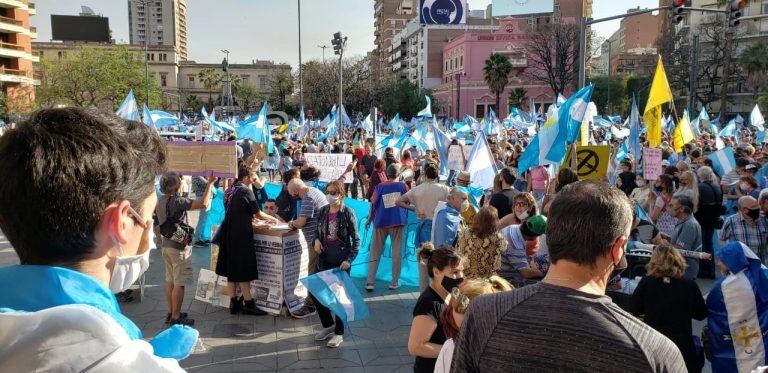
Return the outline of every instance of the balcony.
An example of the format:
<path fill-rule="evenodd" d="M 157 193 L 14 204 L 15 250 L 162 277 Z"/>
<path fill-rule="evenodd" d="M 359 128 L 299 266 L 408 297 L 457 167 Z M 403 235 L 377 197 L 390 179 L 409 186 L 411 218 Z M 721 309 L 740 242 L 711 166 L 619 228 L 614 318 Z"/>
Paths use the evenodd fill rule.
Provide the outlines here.
<path fill-rule="evenodd" d="M 21 33 L 23 34 L 28 33 L 28 30 L 24 28 L 23 23 L 20 21 L 12 18 L 4 17 L 0 16 L 0 31 L 10 33 Z"/>
<path fill-rule="evenodd" d="M 31 72 L 21 70 L 11 69 L 0 66 L 0 82 L 11 82 L 15 83 L 36 84 L 40 82 L 31 77 Z"/>
<path fill-rule="evenodd" d="M 36 4 L 34 3 L 29 3 L 28 6 L 28 11 L 29 15 L 36 15 Z"/>
<path fill-rule="evenodd" d="M 27 53 L 22 46 L 15 44 L 3 42 L 0 42 L 0 57 L 13 58 L 21 58 L 26 59 L 33 60 L 33 62 L 39 62 L 39 57 L 32 56 L 34 54 Z"/>
<path fill-rule="evenodd" d="M 0 6 L 8 8 L 25 8 L 26 6 L 24 3 L 18 0 L 0 0 Z"/>

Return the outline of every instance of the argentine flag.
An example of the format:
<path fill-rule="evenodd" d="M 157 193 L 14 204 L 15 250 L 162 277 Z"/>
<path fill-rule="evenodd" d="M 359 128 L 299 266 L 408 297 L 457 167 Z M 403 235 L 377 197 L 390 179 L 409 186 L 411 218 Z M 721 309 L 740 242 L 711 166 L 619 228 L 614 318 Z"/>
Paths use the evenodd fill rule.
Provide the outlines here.
<path fill-rule="evenodd" d="M 550 144 L 546 157 L 549 160 L 554 163 L 561 163 L 567 152 L 567 143 L 572 143 L 576 141 L 580 132 L 580 128 L 593 91 L 594 86 L 590 84 L 579 91 L 562 104 L 558 110 L 558 122 L 556 127 L 555 137 Z"/>
<path fill-rule="evenodd" d="M 142 118 L 142 122 L 148 126 L 154 128 L 156 128 L 154 123 L 150 112 L 146 104 L 143 105 Z"/>
<path fill-rule="evenodd" d="M 395 117 L 388 123 L 387 129 L 392 130 L 396 132 L 401 128 L 400 124 L 400 120 L 399 113 L 396 113 Z"/>
<path fill-rule="evenodd" d="M 765 125 L 765 120 L 760 110 L 758 105 L 755 105 L 755 106 L 752 111 L 750 117 L 750 124 L 754 127 L 759 131 L 761 132 L 765 130 L 764 123 Z"/>
<path fill-rule="evenodd" d="M 640 141 L 640 133 L 641 129 L 640 122 L 640 116 L 637 103 L 633 94 L 632 106 L 630 115 L 629 119 L 630 127 L 630 133 L 628 139 L 628 147 L 630 152 L 635 155 L 638 165 L 642 155 L 642 149 Z"/>
<path fill-rule="evenodd" d="M 737 120 L 733 119 L 728 122 L 728 124 L 717 134 L 721 137 L 728 136 L 735 136 L 736 134 L 736 121 Z"/>
<path fill-rule="evenodd" d="M 138 107 L 132 88 L 126 97 L 123 101 L 118 109 L 115 114 L 120 117 L 127 120 L 138 121 L 139 119 L 139 111 Z"/>
<path fill-rule="evenodd" d="M 495 161 L 488 145 L 485 134 L 481 131 L 476 138 L 476 140 L 472 147 L 469 155 L 466 160 L 465 171 L 469 172 L 471 181 L 470 186 L 484 190 L 493 188 L 493 180 L 498 172 Z"/>
<path fill-rule="evenodd" d="M 347 272 L 337 268 L 316 273 L 307 277 L 300 279 L 301 282 L 318 301 L 329 309 L 345 323 L 367 319 L 369 316 L 368 308 L 362 296 Z"/>
<path fill-rule="evenodd" d="M 416 117 L 425 117 L 430 118 L 434 115 L 432 115 L 431 106 L 431 101 L 430 97 L 425 95 L 426 105 L 426 106 L 423 110 L 419 111 L 416 115 Z"/>
<path fill-rule="evenodd" d="M 708 157 L 712 162 L 713 166 L 713 170 L 721 177 L 734 168 L 735 168 L 736 164 L 735 160 L 734 153 L 731 147 L 726 147 L 726 148 L 719 150 L 708 155 Z"/>
<path fill-rule="evenodd" d="M 161 127 L 165 127 L 179 125 L 180 123 L 179 119 L 174 115 L 167 112 L 156 110 L 152 110 L 154 111 L 149 111 L 150 117 L 154 126 L 159 128 Z"/>
<path fill-rule="evenodd" d="M 729 268 L 730 273 L 718 279 L 707 296 L 706 302 L 709 313 L 707 319 L 708 332 L 712 355 L 712 369 L 713 373 L 728 372 L 751 372 L 759 366 L 768 365 L 768 357 L 765 337 L 768 333 L 768 270 L 750 248 L 740 242 L 731 242 L 720 248 L 716 253 L 718 259 Z"/>
<path fill-rule="evenodd" d="M 518 171 L 521 176 L 529 169 L 535 166 L 557 163 L 547 159 L 547 155 L 554 141 L 556 140 L 558 128 L 558 112 L 555 105 L 551 105 L 548 109 L 546 122 L 541 127 L 538 133 L 531 141 L 520 156 L 518 163 Z"/>

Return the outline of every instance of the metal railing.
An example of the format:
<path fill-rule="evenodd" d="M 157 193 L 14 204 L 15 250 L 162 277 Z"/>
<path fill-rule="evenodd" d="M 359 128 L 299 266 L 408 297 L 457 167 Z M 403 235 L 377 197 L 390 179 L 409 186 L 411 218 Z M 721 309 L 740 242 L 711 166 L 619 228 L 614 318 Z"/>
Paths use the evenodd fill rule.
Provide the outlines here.
<path fill-rule="evenodd" d="M 11 18 L 0 16 L 0 23 L 6 23 L 15 25 L 19 26 L 23 26 L 23 24 L 21 21 Z"/>

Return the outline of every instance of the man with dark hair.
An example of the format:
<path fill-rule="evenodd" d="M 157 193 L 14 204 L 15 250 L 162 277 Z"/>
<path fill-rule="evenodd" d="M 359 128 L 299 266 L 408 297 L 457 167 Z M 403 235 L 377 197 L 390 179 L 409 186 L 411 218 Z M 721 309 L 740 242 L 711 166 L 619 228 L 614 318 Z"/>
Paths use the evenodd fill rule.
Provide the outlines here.
<path fill-rule="evenodd" d="M 191 352 L 197 340 L 197 330 L 176 325 L 159 334 L 149 343 L 143 341 L 140 329 L 121 313 L 114 294 L 125 290 L 147 270 L 152 245 L 152 213 L 157 201 L 154 180 L 165 169 L 165 145 L 153 129 L 140 123 L 89 114 L 80 108 L 40 110 L 28 122 L 0 137 L 0 172 L 6 178 L 0 185 L 0 226 L 19 257 L 21 265 L 0 268 L 0 282 L 4 289 L 0 294 L 0 360 L 5 371 L 49 370 L 64 371 L 182 371 L 175 358 L 183 358 Z"/>
<path fill-rule="evenodd" d="M 452 370 L 460 372 L 559 371 L 570 371 L 575 367 L 588 371 L 685 372 L 685 364 L 677 347 L 668 339 L 614 304 L 605 294 L 606 285 L 613 273 L 626 268 L 625 249 L 632 221 L 632 205 L 624 193 L 604 182 L 589 180 L 573 183 L 562 189 L 551 205 L 546 231 L 547 243 L 552 263 L 543 282 L 507 292 L 481 296 L 473 299 L 463 322 L 453 358 Z"/>
<path fill-rule="evenodd" d="M 500 220 L 514 211 L 514 199 L 520 193 L 513 188 L 516 179 L 512 172 L 509 168 L 503 168 L 498 175 L 501 186 L 501 191 L 493 194 L 490 198 L 489 204 L 497 209 L 499 218 Z"/>
<path fill-rule="evenodd" d="M 689 194 L 680 192 L 674 195 L 667 209 L 669 214 L 678 220 L 669 242 L 678 249 L 687 251 L 702 252 L 702 231 L 700 225 L 693 215 L 694 203 Z M 687 266 L 683 277 L 690 280 L 694 280 L 698 277 L 699 263 L 697 258 L 685 257 Z"/>

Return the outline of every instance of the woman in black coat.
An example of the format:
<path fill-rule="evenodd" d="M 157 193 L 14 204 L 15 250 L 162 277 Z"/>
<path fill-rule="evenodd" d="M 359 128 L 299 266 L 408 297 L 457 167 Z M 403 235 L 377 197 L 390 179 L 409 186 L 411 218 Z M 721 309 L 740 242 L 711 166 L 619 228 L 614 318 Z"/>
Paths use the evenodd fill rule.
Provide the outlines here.
<path fill-rule="evenodd" d="M 328 184 L 326 188 L 326 194 L 329 204 L 321 208 L 318 214 L 318 229 L 315 241 L 311 243 L 312 247 L 318 254 L 317 269 L 323 271 L 338 268 L 349 272 L 351 265 L 359 250 L 360 242 L 356 217 L 354 211 L 343 203 L 345 192 L 344 184 L 337 180 Z M 344 327 L 343 322 L 338 316 L 334 317 L 329 309 L 312 297 L 322 324 L 322 330 L 314 336 L 316 341 L 323 341 L 331 337 L 326 346 L 333 348 L 339 347 L 343 341 Z"/>
<path fill-rule="evenodd" d="M 695 350 L 692 331 L 692 319 L 701 320 L 707 317 L 708 311 L 699 287 L 694 281 L 681 278 L 687 266 L 684 258 L 673 246 L 665 244 L 656 247 L 647 266 L 647 275 L 640 281 L 631 298 L 631 312 L 637 315 L 643 315 L 645 323 L 672 340 L 679 349 L 684 359 L 689 372 L 700 372 L 703 366 L 703 354 L 700 359 Z"/>
<path fill-rule="evenodd" d="M 228 289 L 232 295 L 230 307 L 230 313 L 235 314 L 241 311 L 246 314 L 262 315 L 266 313 L 257 309 L 250 293 L 250 282 L 258 278 L 257 264 L 254 237 L 254 217 L 271 222 L 278 223 L 277 219 L 262 212 L 252 189 L 253 182 L 258 180 L 257 173 L 250 167 L 244 165 L 239 168 L 237 182 L 225 193 L 226 214 L 217 241 L 219 245 L 219 254 L 215 273 L 228 279 Z M 240 288 L 243 295 L 239 299 L 234 297 L 236 286 Z"/>

